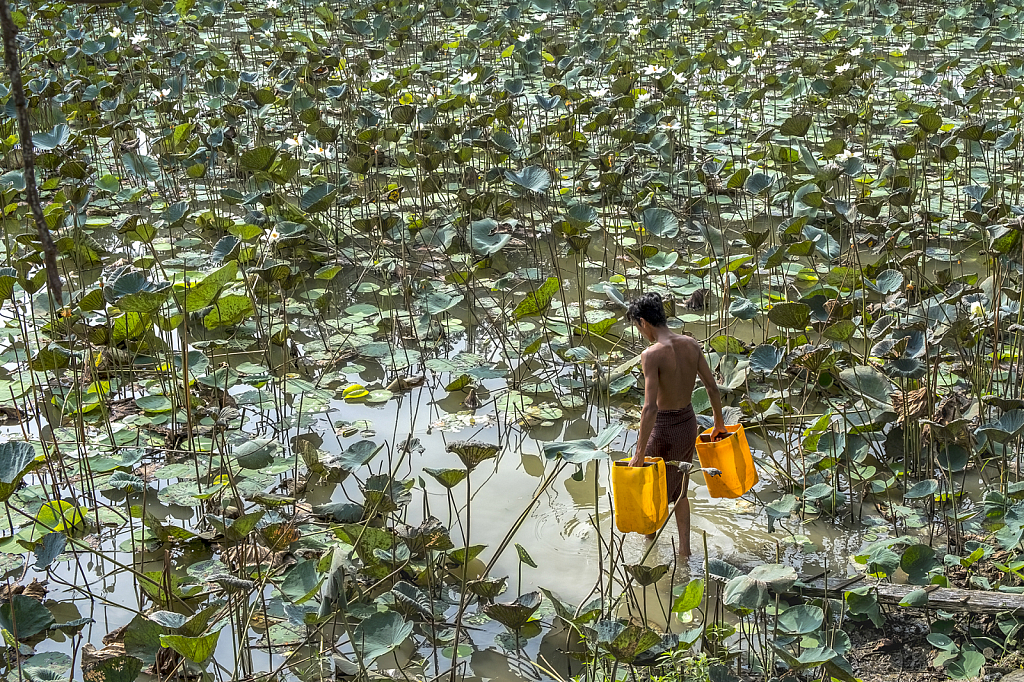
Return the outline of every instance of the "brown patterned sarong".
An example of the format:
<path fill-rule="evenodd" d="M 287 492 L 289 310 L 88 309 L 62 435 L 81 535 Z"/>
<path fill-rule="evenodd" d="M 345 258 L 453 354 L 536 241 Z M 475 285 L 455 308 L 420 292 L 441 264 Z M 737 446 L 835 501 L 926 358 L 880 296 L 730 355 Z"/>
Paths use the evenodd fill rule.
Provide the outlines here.
<path fill-rule="evenodd" d="M 678 467 L 671 464 L 671 462 L 692 462 L 699 427 L 692 405 L 678 410 L 658 410 L 656 421 L 648 441 L 645 453 L 645 457 L 660 457 L 666 461 L 666 483 L 669 502 L 675 502 L 681 494 L 684 476 Z"/>

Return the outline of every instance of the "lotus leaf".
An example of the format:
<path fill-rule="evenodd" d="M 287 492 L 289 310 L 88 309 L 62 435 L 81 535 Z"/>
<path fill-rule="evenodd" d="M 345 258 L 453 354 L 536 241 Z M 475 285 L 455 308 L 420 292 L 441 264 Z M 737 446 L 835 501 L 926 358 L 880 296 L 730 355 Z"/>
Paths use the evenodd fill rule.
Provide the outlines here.
<path fill-rule="evenodd" d="M 352 645 L 361 658 L 364 665 L 368 665 L 375 659 L 389 653 L 400 646 L 408 637 L 412 633 L 413 625 L 405 620 L 398 612 L 384 612 L 374 614 L 359 624 L 352 632 Z"/>
<path fill-rule="evenodd" d="M 476 441 L 457 441 L 448 445 L 447 451 L 455 453 L 460 459 L 467 470 L 471 471 L 482 462 L 496 457 L 500 450 L 500 446 Z"/>
<path fill-rule="evenodd" d="M 750 356 L 750 367 L 753 371 L 765 374 L 771 374 L 781 364 L 785 354 L 783 350 L 769 344 L 761 344 L 754 349 Z"/>
<path fill-rule="evenodd" d="M 810 321 L 811 309 L 806 303 L 796 302 L 778 304 L 772 307 L 768 314 L 769 320 L 777 326 L 786 329 L 804 330 Z"/>
<path fill-rule="evenodd" d="M 840 371 L 839 377 L 840 382 L 853 392 L 873 403 L 887 407 L 892 406 L 890 394 L 896 389 L 882 372 L 871 366 L 857 366 Z"/>
<path fill-rule="evenodd" d="M 522 188 L 531 192 L 542 193 L 546 192 L 551 183 L 551 176 L 547 170 L 538 166 L 528 166 L 519 171 L 505 171 L 505 177 L 514 184 Z"/>
<path fill-rule="evenodd" d="M 704 580 L 698 578 L 690 581 L 683 589 L 674 602 L 672 608 L 672 612 L 682 614 L 699 607 L 702 602 L 704 594 Z"/>
<path fill-rule="evenodd" d="M 121 655 L 102 660 L 88 670 L 84 677 L 91 682 L 95 680 L 105 682 L 134 682 L 142 671 L 144 664 L 142 660 L 129 655 Z"/>
<path fill-rule="evenodd" d="M 512 314 L 516 321 L 524 317 L 541 314 L 550 304 L 553 297 L 558 291 L 560 286 L 558 278 L 554 277 L 548 277 L 542 285 L 533 291 L 529 292 L 523 300 L 517 305 Z"/>
<path fill-rule="evenodd" d="M 424 468 L 424 472 L 432 477 L 439 483 L 446 488 L 453 488 L 466 478 L 467 474 L 467 469 L 440 469 Z"/>
<path fill-rule="evenodd" d="M 638 585 L 644 587 L 654 584 L 664 576 L 668 571 L 669 567 L 665 564 L 660 564 L 656 566 L 650 566 L 642 564 L 637 564 L 633 565 L 626 565 L 625 569 Z"/>
<path fill-rule="evenodd" d="M 211 658 L 216 648 L 220 633 L 220 630 L 200 636 L 192 637 L 177 634 L 167 635 L 160 635 L 160 642 L 163 647 L 173 649 L 191 662 L 202 665 Z"/>
<path fill-rule="evenodd" d="M 652 630 L 635 625 L 628 625 L 619 621 L 605 620 L 595 624 L 596 631 L 599 645 L 611 654 L 617 661 L 628 664 L 632 664 L 640 654 L 655 646 L 661 642 L 661 636 Z"/>
<path fill-rule="evenodd" d="M 542 603 L 543 597 L 539 591 L 522 595 L 513 602 L 505 604 L 492 604 L 484 607 L 484 612 L 489 616 L 509 629 L 513 631 L 521 630 L 531 619 Z"/>
<path fill-rule="evenodd" d="M 582 464 L 595 459 L 603 459 L 609 456 L 606 449 L 618 436 L 622 429 L 622 425 L 614 425 L 605 429 L 594 439 L 583 439 L 564 442 L 558 442 L 544 443 L 543 448 L 544 454 L 547 459 L 561 459 L 574 464 Z"/>
<path fill-rule="evenodd" d="M 820 607 L 811 605 L 798 605 L 787 609 L 777 617 L 777 623 L 780 631 L 788 635 L 804 635 L 817 631 L 824 622 L 824 613 Z"/>
<path fill-rule="evenodd" d="M 521 563 L 536 569 L 538 566 L 523 546 L 515 542 L 515 546 L 519 560 Z"/>
<path fill-rule="evenodd" d="M 503 577 L 499 579 L 483 578 L 471 581 L 467 584 L 468 588 L 476 595 L 488 599 L 492 599 L 502 593 L 506 589 L 508 578 Z"/>

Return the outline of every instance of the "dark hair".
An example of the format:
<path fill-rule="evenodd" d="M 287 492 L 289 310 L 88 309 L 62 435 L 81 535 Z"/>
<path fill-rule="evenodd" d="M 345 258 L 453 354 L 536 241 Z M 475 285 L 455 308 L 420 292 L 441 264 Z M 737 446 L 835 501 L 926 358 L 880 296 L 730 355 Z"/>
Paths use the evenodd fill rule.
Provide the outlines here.
<path fill-rule="evenodd" d="M 663 303 L 661 296 L 656 293 L 644 293 L 630 304 L 626 314 L 626 319 L 632 322 L 642 319 L 655 327 L 667 326 L 667 320 Z"/>

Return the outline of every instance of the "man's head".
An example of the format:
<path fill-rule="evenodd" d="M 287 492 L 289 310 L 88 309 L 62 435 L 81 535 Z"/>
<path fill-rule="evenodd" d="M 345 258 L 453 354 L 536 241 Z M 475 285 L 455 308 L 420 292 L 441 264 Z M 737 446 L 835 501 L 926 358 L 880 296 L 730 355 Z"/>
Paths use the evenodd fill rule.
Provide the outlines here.
<path fill-rule="evenodd" d="M 654 340 L 657 334 L 656 329 L 660 327 L 667 327 L 667 320 L 661 296 L 656 293 L 645 293 L 633 301 L 628 308 L 626 315 L 627 320 L 633 323 L 643 336 L 649 340 Z"/>

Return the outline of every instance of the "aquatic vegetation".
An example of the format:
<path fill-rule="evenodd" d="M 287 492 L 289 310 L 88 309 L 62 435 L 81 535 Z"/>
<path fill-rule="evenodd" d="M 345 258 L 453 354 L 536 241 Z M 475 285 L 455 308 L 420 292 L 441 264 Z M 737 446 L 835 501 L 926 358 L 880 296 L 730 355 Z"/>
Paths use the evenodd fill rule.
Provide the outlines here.
<path fill-rule="evenodd" d="M 794 596 L 807 572 L 844 576 L 848 562 L 873 578 L 919 585 L 899 608 L 927 608 L 933 585 L 1012 595 L 1022 589 L 1023 488 L 1018 480 L 1024 419 L 1020 358 L 1022 279 L 1020 8 L 1014 4 L 931 5 L 593 1 L 300 3 L 199 0 L 74 3 L 36 1 L 12 6 L 33 145 L 24 145 L 12 83 L 0 86 L 3 222 L 0 489 L 0 561 L 9 580 L 0 608 L 5 670 L 28 679 L 133 679 L 141 674 L 318 679 L 376 674 L 612 678 L 649 666 L 653 677 L 731 679 L 736 672 L 768 678 L 787 669 L 854 680 L 849 622 L 886 624 L 879 597 L 867 582 L 819 599 Z M 645 555 L 612 529 L 607 490 L 607 460 L 628 450 L 641 396 L 636 357 L 643 343 L 621 319 L 626 301 L 642 288 L 662 292 L 672 321 L 705 342 L 731 421 L 745 424 L 762 474 L 754 505 L 730 507 L 717 521 L 753 539 L 732 557 L 704 548 L 705 573 L 662 595 L 684 568 Z M 971 678 L 1011 653 L 1022 623 L 1009 611 L 979 621 L 934 609 L 926 642 L 951 678 Z M 545 512 L 558 518 L 561 545 L 584 535 L 591 555 L 542 559 L 524 528 Z M 62 283 L 48 282 L 43 221 L 52 239 Z M 33 216 L 29 162 L 33 162 L 42 212 Z M 500 675 L 481 671 L 488 651 L 499 652 Z M 709 411 L 706 391 L 697 389 L 694 408 Z"/>

